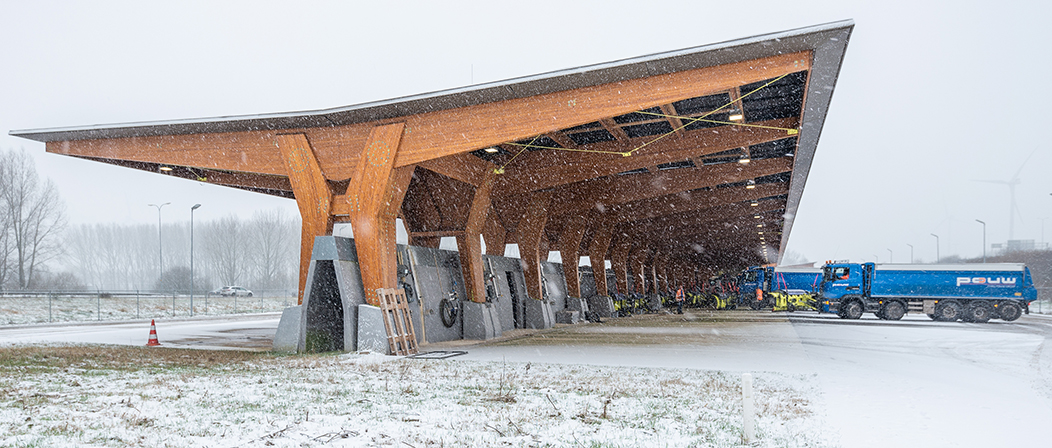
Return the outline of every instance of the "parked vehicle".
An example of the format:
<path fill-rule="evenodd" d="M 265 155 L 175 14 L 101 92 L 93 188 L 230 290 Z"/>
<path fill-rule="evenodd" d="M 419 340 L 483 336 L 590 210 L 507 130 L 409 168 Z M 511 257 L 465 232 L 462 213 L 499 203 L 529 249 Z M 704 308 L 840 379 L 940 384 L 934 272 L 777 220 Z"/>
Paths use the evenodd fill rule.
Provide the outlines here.
<path fill-rule="evenodd" d="M 802 296 L 816 293 L 822 277 L 822 269 L 805 266 L 753 266 L 746 269 L 739 277 L 739 301 L 743 306 L 747 306 L 753 309 L 760 309 L 773 307 L 780 311 L 789 309 L 790 305 L 795 309 L 814 308 Z M 784 299 L 782 303 L 777 303 L 779 298 Z"/>
<path fill-rule="evenodd" d="M 252 297 L 253 295 L 252 291 L 240 286 L 225 286 L 211 293 L 216 294 L 221 296 L 228 297 L 232 296 L 247 297 Z"/>
<path fill-rule="evenodd" d="M 1024 264 L 1016 263 L 941 265 L 891 264 L 829 262 L 823 268 L 823 279 L 819 287 L 820 305 L 824 311 L 838 314 L 841 318 L 858 319 L 865 312 L 874 313 L 879 319 L 898 320 L 910 312 L 921 312 L 938 321 L 986 322 L 993 317 L 1008 321 L 1017 320 L 1023 312 L 1029 313 L 1029 302 L 1036 300 L 1037 293 L 1029 270 Z"/>

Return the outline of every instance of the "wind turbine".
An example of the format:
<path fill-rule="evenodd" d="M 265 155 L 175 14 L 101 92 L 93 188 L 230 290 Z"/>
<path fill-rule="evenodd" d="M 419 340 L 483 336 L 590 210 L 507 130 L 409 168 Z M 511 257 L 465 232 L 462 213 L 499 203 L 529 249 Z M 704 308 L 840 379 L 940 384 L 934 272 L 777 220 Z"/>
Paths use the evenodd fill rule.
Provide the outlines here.
<path fill-rule="evenodd" d="M 975 180 L 979 182 L 994 183 L 1008 186 L 1010 195 L 1009 226 L 1009 240 L 1014 240 L 1014 222 L 1017 215 L 1021 218 L 1021 215 L 1016 204 L 1015 193 L 1015 187 L 1022 182 L 1019 176 L 1026 164 L 1036 151 L 1037 148 L 1035 148 L 1011 178 L 1007 181 L 1001 180 Z"/>

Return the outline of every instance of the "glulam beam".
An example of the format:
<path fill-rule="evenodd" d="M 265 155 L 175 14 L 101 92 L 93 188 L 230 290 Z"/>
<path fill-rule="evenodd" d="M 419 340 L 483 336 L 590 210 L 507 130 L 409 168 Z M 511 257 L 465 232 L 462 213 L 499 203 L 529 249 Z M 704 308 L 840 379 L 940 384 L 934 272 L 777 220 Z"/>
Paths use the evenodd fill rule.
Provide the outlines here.
<path fill-rule="evenodd" d="M 313 245 L 314 237 L 331 234 L 333 226 L 333 220 L 330 211 L 333 198 L 333 194 L 308 140 L 304 134 L 276 135 L 275 143 L 280 152 L 301 216 L 300 266 L 298 288 L 298 304 L 302 303 Z"/>

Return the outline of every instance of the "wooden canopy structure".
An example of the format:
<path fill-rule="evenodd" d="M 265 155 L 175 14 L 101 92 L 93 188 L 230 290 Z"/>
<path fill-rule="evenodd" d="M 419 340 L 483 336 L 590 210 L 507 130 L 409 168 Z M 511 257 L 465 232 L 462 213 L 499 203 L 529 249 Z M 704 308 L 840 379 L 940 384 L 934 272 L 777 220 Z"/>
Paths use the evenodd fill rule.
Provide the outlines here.
<path fill-rule="evenodd" d="M 294 199 L 302 215 L 301 298 L 314 236 L 331 234 L 335 222 L 351 223 L 367 297 L 373 303 L 375 289 L 396 287 L 395 218 L 401 217 L 414 245 L 437 247 L 441 237 L 456 237 L 469 297 L 484 301 L 481 235 L 488 253 L 503 255 L 507 243 L 518 243 L 530 297 L 541 298 L 539 262 L 553 249 L 561 252 L 570 297 L 581 297 L 577 261 L 588 255 L 594 272 L 605 272 L 604 260 L 610 260 L 619 291 L 627 292 L 629 270 L 655 288 L 704 274 L 777 260 L 788 238 L 854 23 L 845 21 L 516 79 L 329 110 L 296 113 L 18 131 L 11 135 L 46 142 L 46 151 Z M 599 295 L 608 293 L 605 275 L 595 275 Z"/>

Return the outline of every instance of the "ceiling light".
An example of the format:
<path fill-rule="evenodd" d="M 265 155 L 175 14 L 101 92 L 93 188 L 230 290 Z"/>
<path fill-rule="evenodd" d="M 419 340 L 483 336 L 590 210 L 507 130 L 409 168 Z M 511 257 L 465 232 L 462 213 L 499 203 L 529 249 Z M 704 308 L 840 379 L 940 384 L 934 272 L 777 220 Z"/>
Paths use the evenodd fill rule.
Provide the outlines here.
<path fill-rule="evenodd" d="M 738 163 L 742 164 L 746 164 L 750 163 L 750 159 L 748 157 L 744 157 L 744 158 L 739 159 Z"/>
<path fill-rule="evenodd" d="M 491 153 L 496 153 L 500 152 L 500 149 L 496 147 L 489 147 L 484 149 L 485 152 L 488 153 L 493 154 Z"/>
<path fill-rule="evenodd" d="M 727 118 L 732 121 L 739 121 L 743 120 L 744 117 L 743 114 L 733 114 L 735 115 L 731 115 Z"/>
<path fill-rule="evenodd" d="M 171 171 L 174 169 L 168 166 L 162 166 L 158 169 L 161 171 L 165 171 L 166 172 Z"/>
<path fill-rule="evenodd" d="M 765 233 L 761 231 L 757 233 L 759 234 L 757 235 L 762 235 Z"/>
<path fill-rule="evenodd" d="M 757 227 L 763 227 L 763 224 L 757 224 Z"/>
<path fill-rule="evenodd" d="M 761 218 L 761 215 L 756 215 L 753 217 L 757 219 Z"/>
<path fill-rule="evenodd" d="M 758 202 L 753 201 L 750 205 L 754 207 L 757 206 L 758 206 Z"/>
<path fill-rule="evenodd" d="M 756 185 L 755 181 L 753 180 L 749 180 L 747 183 L 746 188 L 749 189 L 754 189 Z"/>

